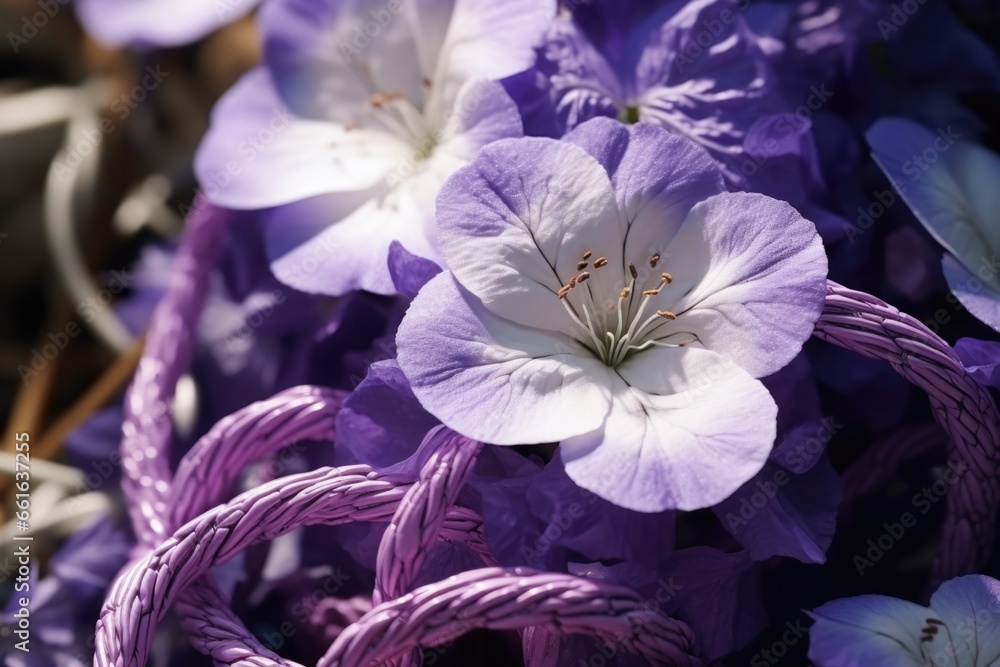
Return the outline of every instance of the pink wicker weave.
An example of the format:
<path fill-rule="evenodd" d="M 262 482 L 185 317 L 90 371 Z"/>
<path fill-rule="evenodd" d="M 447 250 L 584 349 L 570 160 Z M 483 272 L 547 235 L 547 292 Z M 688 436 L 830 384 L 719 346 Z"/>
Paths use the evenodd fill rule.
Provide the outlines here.
<path fill-rule="evenodd" d="M 140 544 L 140 555 L 117 577 L 102 610 L 96 633 L 96 665 L 144 666 L 157 623 L 173 603 L 194 646 L 221 664 L 246 666 L 295 665 L 263 647 L 234 614 L 204 572 L 258 541 L 272 539 L 299 526 L 364 521 L 389 522 L 378 553 L 374 609 L 341 633 L 319 664 L 323 666 L 367 665 L 374 661 L 411 665 L 414 648 L 437 645 L 475 628 L 522 629 L 526 664 L 535 667 L 554 665 L 560 633 L 587 633 L 612 642 L 659 665 L 703 665 L 690 629 L 646 605 L 634 592 L 599 581 L 563 574 L 496 567 L 481 534 L 482 517 L 454 504 L 482 446 L 441 427 L 427 436 L 432 451 L 415 482 L 380 475 L 366 466 L 325 468 L 278 478 L 224 503 L 227 493 L 240 469 L 298 441 L 334 441 L 334 421 L 345 394 L 321 387 L 296 387 L 247 407 L 220 421 L 183 459 L 174 477 L 165 461 L 171 430 L 167 407 L 175 385 L 190 361 L 195 321 L 203 305 L 208 276 L 221 247 L 227 214 L 201 202 L 190 219 L 167 294 L 155 310 L 142 360 L 126 400 L 122 442 L 123 490 Z M 816 336 L 867 356 L 888 360 L 898 372 L 928 393 L 936 419 L 950 437 L 950 457 L 967 462 L 970 471 L 949 496 L 942 548 L 935 561 L 934 578 L 939 580 L 976 570 L 993 544 L 997 505 L 1000 440 L 996 407 L 988 393 L 967 375 L 950 347 L 918 322 L 876 298 L 830 283 L 826 309 L 816 328 Z M 486 566 L 411 591 L 428 548 L 439 539 L 462 543 L 478 553 Z"/>

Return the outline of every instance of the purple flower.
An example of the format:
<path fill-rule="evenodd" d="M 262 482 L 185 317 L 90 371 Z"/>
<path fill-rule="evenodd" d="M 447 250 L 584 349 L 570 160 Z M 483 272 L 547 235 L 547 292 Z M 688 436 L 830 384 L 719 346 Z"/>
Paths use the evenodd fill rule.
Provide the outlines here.
<path fill-rule="evenodd" d="M 754 560 L 765 560 L 776 555 L 792 557 L 807 563 L 823 563 L 835 532 L 837 510 L 841 496 L 839 479 L 825 456 L 824 440 L 829 439 L 833 425 L 830 420 L 803 424 L 788 434 L 774 450 L 761 472 L 713 509 L 726 529 L 746 547 Z"/>
<path fill-rule="evenodd" d="M 225 25 L 236 21 L 254 9 L 260 0 L 75 0 L 74 4 L 79 19 L 88 33 L 107 45 L 114 46 L 132 45 L 169 47 L 192 43 Z"/>
<path fill-rule="evenodd" d="M 953 667 L 984 667 L 998 664 L 1000 657 L 1000 582 L 984 575 L 967 575 L 944 582 L 932 596 L 928 607 L 882 595 L 868 595 L 831 601 L 811 613 L 816 623 L 810 628 L 810 657 L 818 667 L 874 667 L 938 665 Z"/>
<path fill-rule="evenodd" d="M 678 551 L 670 558 L 661 581 L 665 581 L 671 594 L 664 610 L 687 622 L 696 635 L 703 652 L 710 658 L 717 658 L 746 645 L 767 623 L 767 611 L 764 605 L 762 593 L 764 587 L 760 564 L 753 561 L 747 552 L 726 553 L 710 547 L 698 546 Z"/>
<path fill-rule="evenodd" d="M 1000 156 L 981 146 L 962 140 L 949 126 L 935 132 L 906 119 L 886 118 L 873 125 L 866 134 L 874 159 L 924 227 L 948 252 L 941 261 L 944 275 L 952 292 L 969 312 L 996 331 L 1000 330 L 1000 227 L 995 222 L 996 211 L 1000 208 L 1000 192 L 995 185 L 1000 173 Z"/>
<path fill-rule="evenodd" d="M 995 388 L 1000 390 L 1000 342 L 980 340 L 973 338 L 960 338 L 955 345 L 955 350 L 967 372 L 981 384 Z"/>
<path fill-rule="evenodd" d="M 260 15 L 265 39 L 265 65 L 248 73 L 221 99 L 214 112 L 212 125 L 196 157 L 196 171 L 208 197 L 218 204 L 237 210 L 284 206 L 270 214 L 267 224 L 268 252 L 275 275 L 287 284 L 310 293 L 342 294 L 357 288 L 387 294 L 395 291 L 386 265 L 390 242 L 399 241 L 416 256 L 436 259 L 440 256 L 434 232 L 434 199 L 441 185 L 454 170 L 468 162 L 480 147 L 498 138 L 520 136 L 522 129 L 516 107 L 496 80 L 531 66 L 535 46 L 555 11 L 552 0 L 519 0 L 501 5 L 485 0 L 436 0 L 412 5 L 395 0 L 275 0 L 264 7 Z"/>
<path fill-rule="evenodd" d="M 540 68 L 548 74 L 558 131 L 568 131 L 592 117 L 605 116 L 632 122 L 641 120 L 653 123 L 700 143 L 719 161 L 731 183 L 742 184 L 745 179 L 738 168 L 743 158 L 743 141 L 749 127 L 758 117 L 783 109 L 774 97 L 774 78 L 764 46 L 748 26 L 742 13 L 749 3 L 726 0 L 669 1 L 665 2 L 594 0 L 558 17 L 548 35 Z"/>
<path fill-rule="evenodd" d="M 786 204 L 761 195 L 725 192 L 722 176 L 704 149 L 649 123 L 628 127 L 607 119 L 596 119 L 578 128 L 565 142 L 544 138 L 506 139 L 487 147 L 445 185 L 438 201 L 439 234 L 449 272 L 438 274 L 418 293 L 397 334 L 398 360 L 421 404 L 447 425 L 469 437 L 503 446 L 561 441 L 559 451 L 569 477 L 578 485 L 618 505 L 643 512 L 708 507 L 724 499 L 761 469 L 775 440 L 776 404 L 758 378 L 774 373 L 795 357 L 810 334 L 824 302 L 826 259 L 814 226 Z"/>

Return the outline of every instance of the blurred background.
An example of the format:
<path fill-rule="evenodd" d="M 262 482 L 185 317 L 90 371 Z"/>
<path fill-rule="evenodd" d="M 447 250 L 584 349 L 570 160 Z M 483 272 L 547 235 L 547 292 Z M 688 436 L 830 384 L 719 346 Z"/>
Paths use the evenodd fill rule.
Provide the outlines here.
<path fill-rule="evenodd" d="M 144 322 L 152 303 L 118 307 L 136 289 L 134 266 L 143 248 L 174 243 L 182 228 L 183 214 L 196 189 L 190 163 L 215 99 L 260 57 L 253 19 L 246 16 L 190 46 L 152 50 L 114 49 L 97 43 L 80 28 L 71 3 L 1 0 L 0 9 L 0 141 L 0 361 L 0 416 L 4 470 L 13 469 L 14 432 L 30 433 L 32 458 L 60 461 L 66 435 L 124 391 L 138 358 Z M 77 527 L 73 517 L 52 517 L 51 525 L 43 525 L 47 501 L 59 496 L 43 493 L 42 482 L 74 483 L 71 469 L 40 467 L 33 470 L 35 485 L 33 516 L 46 545 Z M 0 503 L 6 544 L 13 501 L 6 497 L 12 478 L 3 474 L 4 502 Z"/>

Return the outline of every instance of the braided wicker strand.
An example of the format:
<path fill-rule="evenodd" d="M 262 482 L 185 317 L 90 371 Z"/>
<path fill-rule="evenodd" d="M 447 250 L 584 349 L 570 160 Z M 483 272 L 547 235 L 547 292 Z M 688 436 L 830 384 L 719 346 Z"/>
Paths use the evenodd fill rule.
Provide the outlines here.
<path fill-rule="evenodd" d="M 609 641 L 629 652 L 640 655 L 653 665 L 690 666 L 703 664 L 697 654 L 696 641 L 686 625 L 648 607 L 634 591 L 596 580 L 523 568 L 485 568 L 461 573 L 444 581 L 422 587 L 402 597 L 379 605 L 342 633 L 319 662 L 317 667 L 361 667 L 422 646 L 439 645 L 476 628 L 509 629 L 539 626 L 558 633 L 588 633 Z"/>
<path fill-rule="evenodd" d="M 306 440 L 332 441 L 335 435 L 334 424 L 345 394 L 340 391 L 318 387 L 300 386 L 288 389 L 268 399 L 251 404 L 221 420 L 183 457 L 173 482 L 168 503 L 167 529 L 172 532 L 191 519 L 221 501 L 237 475 L 245 466 L 295 442 Z M 206 576 L 180 593 L 176 606 L 180 624 L 197 650 L 213 657 L 216 664 L 237 667 L 300 667 L 265 648 L 230 609 L 219 591 Z M 475 527 L 469 537 L 480 537 Z"/>
<path fill-rule="evenodd" d="M 967 374 L 951 347 L 914 318 L 870 295 L 828 281 L 826 305 L 814 332 L 817 337 L 868 357 L 887 360 L 896 371 L 928 394 L 935 418 L 951 437 L 950 460 L 966 470 L 948 496 L 946 519 L 933 567 L 932 586 L 956 576 L 978 571 L 988 559 L 994 545 L 998 503 L 1000 499 L 1000 427 L 996 405 L 988 392 Z"/>
<path fill-rule="evenodd" d="M 221 501 L 239 473 L 247 466 L 294 443 L 309 440 L 333 442 L 335 438 L 335 420 L 347 393 L 338 390 L 311 386 L 298 386 L 283 391 L 268 399 L 251 404 L 220 420 L 183 458 L 178 467 L 169 495 L 167 529 L 172 532 L 195 516 Z"/>
<path fill-rule="evenodd" d="M 193 351 L 196 332 L 195 322 L 203 307 L 208 290 L 207 283 L 223 245 L 225 227 L 229 213 L 211 206 L 200 195 L 188 220 L 180 248 L 177 253 L 166 293 L 156 307 L 150 322 L 143 352 L 133 381 L 125 396 L 121 447 L 122 489 L 133 527 L 140 544 L 154 545 L 164 534 L 163 522 L 170 477 L 168 449 L 171 437 L 171 421 L 169 406 L 178 380 L 188 368 Z"/>
<path fill-rule="evenodd" d="M 187 632 L 192 645 L 202 653 L 211 656 L 216 665 L 224 667 L 304 667 L 298 663 L 283 658 L 264 646 L 245 626 L 226 604 L 222 595 L 210 579 L 203 576 L 196 583 L 183 591 L 174 607 L 179 616 L 180 625 Z"/>
<path fill-rule="evenodd" d="M 442 426 L 434 429 L 424 439 L 436 448 L 423 466 L 416 481 L 408 492 L 384 534 L 377 555 L 375 589 L 373 593 L 373 604 L 377 605 L 385 600 L 399 597 L 409 591 L 443 525 L 448 508 L 455 504 L 482 448 L 482 444 L 468 439 Z M 399 667 L 409 667 L 416 657 L 412 652 L 400 655 L 386 663 Z M 497 565 L 491 557 L 487 557 L 487 565 Z"/>
<path fill-rule="evenodd" d="M 436 441 L 436 448 L 421 469 L 417 480 L 408 492 L 383 536 L 377 556 L 375 591 L 373 595 L 374 605 L 407 593 L 416 578 L 429 550 L 443 526 L 447 510 L 455 503 L 482 448 L 482 444 L 468 439 L 444 427 L 437 427 L 425 439 Z"/>
<path fill-rule="evenodd" d="M 303 525 L 336 525 L 354 521 L 389 521 L 410 486 L 380 478 L 367 466 L 358 465 L 341 468 L 326 468 L 284 477 L 244 493 L 228 503 L 216 507 L 186 524 L 158 547 L 126 569 L 115 581 L 106 599 L 97 625 L 95 665 L 139 666 L 144 664 L 156 625 L 171 604 L 183 590 L 212 566 L 227 560 L 257 541 L 273 539 Z M 454 529 L 463 535 L 468 528 L 467 513 L 461 513 Z"/>
<path fill-rule="evenodd" d="M 220 501 L 238 472 L 248 464 L 294 442 L 305 440 L 331 441 L 334 437 L 334 423 L 345 393 L 321 387 L 300 386 L 283 391 L 271 398 L 252 404 L 221 420 L 186 454 L 178 468 L 170 497 L 170 520 L 166 523 L 173 530 Z M 267 650 L 231 611 L 209 579 L 202 578 L 196 584 L 185 589 L 177 601 L 179 620 L 195 647 L 212 657 L 217 663 L 239 667 L 262 667 L 266 665 L 296 665 Z M 442 511 L 435 531 L 417 534 L 430 543 L 439 538 L 465 544 L 481 556 L 488 565 L 495 564 L 482 536 L 482 519 L 471 510 L 457 508 L 452 511 L 448 528 L 443 530 L 448 504 L 435 504 Z"/>
<path fill-rule="evenodd" d="M 340 469 L 329 468 L 288 476 L 253 490 L 194 519 L 118 577 L 105 602 L 96 629 L 96 666 L 143 667 L 157 624 L 182 591 L 214 565 L 227 560 L 257 541 L 275 538 L 301 525 L 335 525 L 352 521 L 387 521 L 395 512 L 408 487 L 379 477 L 366 466 L 352 466 Z M 657 612 L 646 611 L 635 592 L 572 575 L 542 575 L 556 580 L 526 584 L 505 579 L 496 591 L 507 601 L 498 605 L 495 598 L 481 598 L 467 613 L 489 614 L 472 618 L 470 627 L 510 628 L 539 624 L 572 632 L 592 632 L 604 636 L 622 635 L 633 650 L 669 665 L 694 645 L 686 626 Z M 426 642 L 440 641 L 445 633 L 461 630 L 455 615 L 447 627 L 441 624 L 441 604 L 434 599 L 466 599 L 464 594 L 483 593 L 485 582 L 453 578 L 437 589 L 437 584 L 420 589 L 421 594 L 389 602 L 380 607 L 430 603 L 438 616 L 407 615 L 413 626 L 393 629 L 396 650 L 381 649 L 387 658 Z M 255 651 L 249 654 L 244 643 L 227 642 L 214 648 L 226 663 L 244 656 L 247 664 L 266 664 Z M 379 614 L 367 615 L 370 625 L 352 624 L 353 650 L 363 650 L 361 639 L 383 636 Z M 234 617 L 226 615 L 202 619 L 214 623 Z M 455 530 L 466 531 L 466 518 L 462 515 Z M 402 635 L 419 638 L 417 644 L 407 644 Z M 503 572 L 491 568 L 490 577 Z M 465 592 L 460 586 L 473 583 Z"/>

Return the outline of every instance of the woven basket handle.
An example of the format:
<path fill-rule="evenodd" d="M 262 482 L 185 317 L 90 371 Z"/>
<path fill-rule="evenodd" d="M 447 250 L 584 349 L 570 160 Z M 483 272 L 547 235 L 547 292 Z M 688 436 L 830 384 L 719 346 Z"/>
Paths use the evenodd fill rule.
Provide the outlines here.
<path fill-rule="evenodd" d="M 468 509 L 452 507 L 479 445 L 452 439 L 426 466 L 413 486 L 382 478 L 368 468 L 325 469 L 284 477 L 211 510 L 241 467 L 301 439 L 333 440 L 332 421 L 344 395 L 327 389 L 300 386 L 244 409 L 219 422 L 188 454 L 173 480 L 167 464 L 171 429 L 168 408 L 177 380 L 190 364 L 197 318 L 203 306 L 210 274 L 221 250 L 228 214 L 200 200 L 189 219 L 166 294 L 154 312 L 139 369 L 126 397 L 122 439 L 123 490 L 135 531 L 147 553 L 118 577 L 102 612 L 97 631 L 97 665 L 143 665 L 156 623 L 174 600 L 197 647 L 223 665 L 294 665 L 264 648 L 226 606 L 216 588 L 199 579 L 210 565 L 228 558 L 255 541 L 272 538 L 299 525 L 343 523 L 356 520 L 393 521 L 379 552 L 376 608 L 340 635 L 321 665 L 361 665 L 373 660 L 407 661 L 406 655 L 418 646 L 433 645 L 473 628 L 543 628 L 585 632 L 614 640 L 659 664 L 698 664 L 695 643 L 685 625 L 645 608 L 632 592 L 570 575 L 492 568 L 468 572 L 406 594 L 420 566 L 420 555 L 436 538 L 463 541 L 492 563 L 481 534 L 481 519 Z M 814 332 L 817 337 L 870 357 L 888 360 L 898 372 L 928 393 L 936 419 L 950 436 L 950 459 L 967 463 L 969 472 L 947 500 L 948 517 L 934 567 L 935 581 L 977 570 L 989 555 L 995 537 L 1000 443 L 997 411 L 991 396 L 966 373 L 949 345 L 911 317 L 873 297 L 829 282 L 826 306 Z M 524 633 L 533 661 L 551 661 L 554 636 L 533 631 Z M 449 598 L 464 605 L 466 618 L 458 624 L 435 605 Z M 586 623 L 574 624 L 582 604 L 594 605 Z M 477 595 L 480 590 L 493 590 L 494 597 Z M 619 601 L 610 607 L 600 607 L 600 601 Z"/>

